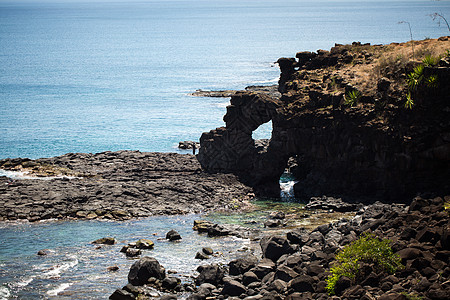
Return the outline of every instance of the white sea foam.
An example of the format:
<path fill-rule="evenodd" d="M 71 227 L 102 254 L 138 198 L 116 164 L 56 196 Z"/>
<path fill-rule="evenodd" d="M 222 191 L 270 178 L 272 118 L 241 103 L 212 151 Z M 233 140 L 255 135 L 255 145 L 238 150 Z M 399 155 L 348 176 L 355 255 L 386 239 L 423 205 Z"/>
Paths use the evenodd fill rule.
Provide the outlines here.
<path fill-rule="evenodd" d="M 212 105 L 217 107 L 226 108 L 229 104 L 230 106 L 230 102 L 228 101 L 227 102 L 213 103 Z"/>
<path fill-rule="evenodd" d="M 277 84 L 279 79 L 279 77 L 277 77 L 269 80 L 255 81 L 254 80 L 254 85 L 263 84 Z"/>
<path fill-rule="evenodd" d="M 5 286 L 0 286 L 0 300 L 6 300 L 10 298 L 11 297 L 11 293 L 9 289 Z"/>
<path fill-rule="evenodd" d="M 296 181 L 287 181 L 289 182 L 281 183 L 280 182 L 281 194 L 280 196 L 283 198 L 290 198 L 294 197 L 294 185 L 298 182 Z"/>
<path fill-rule="evenodd" d="M 58 294 L 66 289 L 72 285 L 72 283 L 62 283 L 54 289 L 47 291 L 47 295 L 53 296 L 57 296 Z"/>
<path fill-rule="evenodd" d="M 6 170 L 0 169 L 0 176 L 5 176 L 12 179 L 19 180 L 33 179 L 46 180 L 65 178 L 70 179 L 74 179 L 78 177 L 72 176 L 50 176 L 42 177 L 27 175 L 30 173 L 26 171 L 16 171 Z"/>
<path fill-rule="evenodd" d="M 57 265 L 50 268 L 50 270 L 49 270 L 43 274 L 42 275 L 43 278 L 48 278 L 59 277 L 61 273 L 73 267 L 78 264 L 78 259 L 74 259 L 74 260 L 65 263 L 59 264 L 57 264 Z"/>
<path fill-rule="evenodd" d="M 14 284 L 18 287 L 22 288 L 28 285 L 33 281 L 35 276 L 30 276 L 32 277 L 28 277 L 24 278 L 16 283 Z"/>

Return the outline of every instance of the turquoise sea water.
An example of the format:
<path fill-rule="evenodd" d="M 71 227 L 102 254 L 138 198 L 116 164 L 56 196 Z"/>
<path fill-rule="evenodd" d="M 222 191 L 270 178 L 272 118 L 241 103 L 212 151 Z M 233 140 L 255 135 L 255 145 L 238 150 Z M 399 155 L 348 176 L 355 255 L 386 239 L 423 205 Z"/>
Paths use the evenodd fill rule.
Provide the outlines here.
<path fill-rule="evenodd" d="M 331 0 L 313 1 L 291 0 L 272 1 L 264 0 L 204 0 L 126 1 L 0 0 L 0 158 L 13 157 L 26 157 L 35 158 L 59 155 L 69 152 L 98 152 L 108 150 L 130 149 L 145 151 L 172 151 L 180 140 L 198 140 L 202 132 L 224 125 L 222 119 L 228 99 L 195 98 L 186 95 L 198 89 L 241 89 L 248 85 L 276 83 L 280 72 L 274 63 L 281 56 L 293 57 L 297 51 L 328 49 L 336 43 L 349 43 L 356 41 L 375 43 L 400 42 L 410 40 L 407 24 L 398 24 L 399 21 L 410 21 L 414 38 L 437 37 L 450 34 L 446 28 L 437 24 L 427 14 L 439 12 L 450 17 L 450 1 L 347 1 Z"/>
<path fill-rule="evenodd" d="M 438 11 L 450 19 L 450 1 L 351 1 L 329 0 L 315 1 L 283 0 L 279 1 L 257 0 L 102 1 L 0 0 L 0 157 L 47 157 L 72 152 L 97 152 L 109 150 L 173 151 L 180 140 L 197 140 L 203 132 L 223 125 L 222 118 L 229 99 L 197 98 L 186 95 L 198 89 L 240 89 L 253 84 L 275 84 L 280 74 L 274 61 L 283 56 L 293 57 L 297 51 L 328 49 L 336 43 L 349 43 L 356 41 L 375 43 L 403 42 L 409 40 L 409 28 L 398 21 L 409 21 L 415 39 L 434 38 L 450 34 L 445 27 L 440 27 L 427 15 Z M 175 228 L 183 235 L 183 243 L 173 245 L 163 241 L 156 241 L 156 249 L 146 254 L 154 256 L 166 267 L 188 276 L 198 263 L 193 258 L 200 246 L 209 245 L 227 254 L 216 261 L 228 261 L 236 252 L 226 252 L 247 245 L 248 241 L 230 239 L 224 240 L 211 240 L 192 232 L 191 227 L 194 216 L 156 218 L 122 223 L 86 221 L 33 224 L 0 224 L 0 299 L 106 299 L 116 288 L 126 284 L 126 275 L 132 262 L 117 252 L 123 244 L 95 249 L 89 242 L 99 237 L 112 236 L 126 242 L 145 237 L 163 237 L 166 231 Z M 38 257 L 35 252 L 44 248 L 51 249 L 47 257 Z M 118 273 L 107 273 L 106 268 L 112 265 L 120 266 Z M 270 135 L 270 126 L 261 131 L 261 137 Z"/>

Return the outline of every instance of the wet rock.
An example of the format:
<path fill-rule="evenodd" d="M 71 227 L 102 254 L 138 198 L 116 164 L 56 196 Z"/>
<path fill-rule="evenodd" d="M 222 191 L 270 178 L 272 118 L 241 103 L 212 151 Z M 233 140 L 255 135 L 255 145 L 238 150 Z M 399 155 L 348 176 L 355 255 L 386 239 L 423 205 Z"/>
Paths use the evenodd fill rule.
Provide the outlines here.
<path fill-rule="evenodd" d="M 154 244 L 151 240 L 147 239 L 140 239 L 135 243 L 135 247 L 138 249 L 152 249 L 154 248 Z"/>
<path fill-rule="evenodd" d="M 180 240 L 181 238 L 180 234 L 176 231 L 174 230 L 170 230 L 166 235 L 166 239 L 170 240 L 168 241 L 173 241 Z"/>
<path fill-rule="evenodd" d="M 215 224 L 208 228 L 208 236 L 211 237 L 226 236 L 231 235 L 232 230 L 228 227 L 229 226 L 224 225 Z"/>
<path fill-rule="evenodd" d="M 130 248 L 126 249 L 125 253 L 127 257 L 137 257 L 141 255 L 142 253 L 143 252 L 139 249 L 133 248 Z"/>
<path fill-rule="evenodd" d="M 214 225 L 212 222 L 203 220 L 194 220 L 193 230 L 200 232 L 208 232 L 209 228 L 213 226 Z"/>
<path fill-rule="evenodd" d="M 116 264 L 115 266 L 111 266 L 107 268 L 107 271 L 111 272 L 115 272 L 119 270 L 119 268 Z"/>
<path fill-rule="evenodd" d="M 147 283 L 148 279 L 152 277 L 161 280 L 165 278 L 165 270 L 159 263 L 156 259 L 151 257 L 145 256 L 140 259 L 133 264 L 130 269 L 128 276 L 128 281 L 132 284 L 138 286 Z"/>
<path fill-rule="evenodd" d="M 207 255 L 212 255 L 214 253 L 212 248 L 208 247 L 203 247 L 202 250 L 202 252 L 206 254 Z"/>
<path fill-rule="evenodd" d="M 195 259 L 205 260 L 210 258 L 209 256 L 202 251 L 200 251 L 196 253 Z"/>
<path fill-rule="evenodd" d="M 47 249 L 42 249 L 44 250 L 39 250 L 37 253 L 37 255 L 41 256 L 45 256 L 49 254 L 47 253 L 49 253 Z"/>
<path fill-rule="evenodd" d="M 115 238 L 107 237 L 103 238 L 101 238 L 96 240 L 91 243 L 93 244 L 99 244 L 114 245 L 116 242 Z"/>

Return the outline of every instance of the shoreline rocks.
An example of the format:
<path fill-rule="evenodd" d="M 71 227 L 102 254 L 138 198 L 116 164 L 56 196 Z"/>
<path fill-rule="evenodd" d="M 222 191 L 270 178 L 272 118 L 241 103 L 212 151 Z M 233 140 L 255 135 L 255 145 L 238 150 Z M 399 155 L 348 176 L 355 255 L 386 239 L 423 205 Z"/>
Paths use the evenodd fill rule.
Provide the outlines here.
<path fill-rule="evenodd" d="M 187 154 L 167 153 L 151 153 L 135 151 L 118 151 L 93 154 L 87 153 L 70 153 L 63 156 L 33 160 L 26 159 L 0 160 L 0 169 L 28 170 L 32 174 L 34 166 L 43 166 L 52 171 L 51 175 L 78 174 L 77 178 L 55 178 L 47 180 L 43 177 L 22 180 L 0 177 L 0 217 L 0 221 L 11 220 L 21 220 L 36 221 L 48 219 L 63 219 L 67 218 L 121 220 L 159 215 L 168 215 L 207 212 L 212 210 L 225 209 L 243 201 L 252 190 L 240 182 L 234 174 L 210 174 L 203 172 L 195 156 Z"/>
<path fill-rule="evenodd" d="M 376 203 L 361 208 L 353 219 L 349 220 L 344 219 L 339 221 L 319 226 L 310 232 L 300 229 L 289 232 L 286 236 L 268 236 L 261 239 L 262 259 L 250 255 L 230 262 L 227 269 L 212 265 L 202 266 L 195 283 L 200 287 L 187 299 L 205 299 L 204 290 L 199 285 L 207 281 L 215 286 L 208 296 L 229 299 L 277 299 L 407 299 L 414 297 L 422 299 L 446 299 L 450 293 L 450 230 L 449 211 L 444 209 L 444 202 L 450 202 L 450 195 L 442 198 L 427 199 L 416 197 L 408 208 L 402 204 L 388 204 Z M 360 265 L 363 270 L 355 280 L 344 276 L 337 281 L 335 289 L 336 295 L 331 297 L 326 290 L 326 279 L 329 275 L 329 268 L 333 265 L 335 254 L 363 233 L 371 233 L 381 239 L 389 239 L 393 250 L 402 260 L 404 268 L 391 275 L 378 272 L 369 265 Z"/>

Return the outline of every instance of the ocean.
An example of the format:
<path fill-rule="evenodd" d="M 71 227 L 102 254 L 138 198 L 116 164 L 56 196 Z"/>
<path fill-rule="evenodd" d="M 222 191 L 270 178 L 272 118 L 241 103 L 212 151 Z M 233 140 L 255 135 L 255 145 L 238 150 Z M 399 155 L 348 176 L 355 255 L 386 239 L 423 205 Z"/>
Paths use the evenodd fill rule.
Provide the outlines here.
<path fill-rule="evenodd" d="M 294 57 L 296 52 L 330 48 L 336 43 L 367 42 L 377 44 L 408 41 L 411 33 L 405 21 L 410 23 L 414 39 L 435 38 L 450 34 L 446 27 L 432 20 L 429 14 L 438 12 L 450 19 L 450 1 L 347 1 L 333 0 L 311 1 L 289 0 L 194 0 L 88 1 L 64 0 L 0 0 L 0 158 L 19 157 L 39 158 L 60 155 L 70 152 L 99 152 L 108 150 L 175 151 L 179 141 L 198 140 L 202 133 L 224 125 L 222 118 L 230 100 L 226 98 L 199 98 L 188 95 L 196 90 L 242 89 L 250 85 L 269 85 L 277 83 L 279 71 L 275 61 L 281 57 Z M 200 216 L 161 217 L 124 222 L 74 221 L 51 221 L 33 224 L 21 223 L 0 223 L 0 299 L 106 299 L 113 291 L 127 283 L 126 276 L 132 262 L 119 253 L 119 245 L 96 249 L 89 242 L 103 236 L 115 236 L 122 244 L 156 233 L 155 238 L 162 237 L 169 229 L 177 229 L 184 237 L 184 244 L 171 245 L 163 240 L 156 240 L 156 248 L 147 254 L 156 257 L 166 268 L 176 270 L 180 276 L 190 276 L 198 263 L 192 258 L 202 245 L 224 250 L 224 257 L 218 258 L 218 262 L 228 261 L 238 247 L 249 247 L 248 241 L 238 239 L 212 240 L 191 231 L 192 220 Z M 255 138 L 270 137 L 270 124 L 255 132 Z M 106 267 L 118 264 L 119 272 L 108 273 Z M 36 252 L 48 248 L 48 257 L 37 257 Z"/>
<path fill-rule="evenodd" d="M 126 1 L 0 0 L 0 158 L 25 157 L 34 158 L 55 156 L 71 152 L 97 152 L 122 149 L 166 152 L 175 151 L 179 140 L 198 140 L 202 133 L 224 125 L 222 120 L 229 99 L 198 98 L 187 95 L 195 90 L 242 89 L 249 85 L 277 84 L 279 71 L 275 61 L 281 57 L 294 57 L 297 51 L 328 49 L 336 43 L 369 42 L 373 44 L 408 41 L 410 37 L 408 26 L 399 21 L 410 21 L 414 39 L 433 38 L 450 34 L 446 28 L 431 19 L 428 15 L 437 12 L 450 16 L 450 1 L 350 1 L 328 0 L 316 1 L 284 0 L 280 1 L 232 0 Z M 271 129 L 269 125 L 255 135 L 259 138 L 269 137 Z"/>

